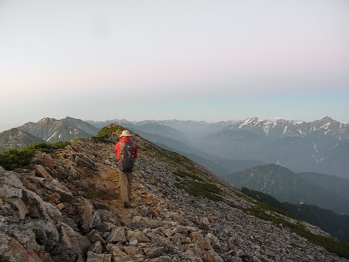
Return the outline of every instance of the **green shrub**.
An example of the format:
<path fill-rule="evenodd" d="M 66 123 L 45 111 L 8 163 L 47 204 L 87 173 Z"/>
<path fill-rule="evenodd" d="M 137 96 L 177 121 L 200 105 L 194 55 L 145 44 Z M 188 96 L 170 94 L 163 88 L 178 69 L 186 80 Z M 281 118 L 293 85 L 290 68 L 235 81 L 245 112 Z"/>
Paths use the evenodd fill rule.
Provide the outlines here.
<path fill-rule="evenodd" d="M 216 202 L 221 201 L 223 201 L 223 197 L 219 194 L 221 194 L 221 190 L 214 184 L 190 179 L 185 179 L 179 180 L 176 179 L 175 187 L 176 185 L 176 187 L 184 190 L 189 194 L 196 197 L 200 197 L 198 196 L 204 197 Z M 182 176 L 181 172 L 176 174 L 181 174 Z"/>
<path fill-rule="evenodd" d="M 109 125 L 104 127 L 99 131 L 97 135 L 93 137 L 93 138 L 102 142 L 110 143 L 114 143 L 116 141 L 112 141 L 111 137 L 117 137 L 119 132 L 120 134 L 125 128 L 121 126 L 115 124 L 111 124 Z"/>
<path fill-rule="evenodd" d="M 41 152 L 50 153 L 57 149 L 63 148 L 71 143 L 69 142 L 58 142 L 52 143 L 40 142 L 38 143 L 34 143 L 28 146 L 26 146 L 19 150 L 15 149 L 10 149 L 0 153 L 0 166 L 7 170 L 13 170 L 19 168 L 25 168 L 29 166 L 30 162 L 33 157 L 37 152 Z"/>
<path fill-rule="evenodd" d="M 174 175 L 184 178 L 190 178 L 194 180 L 202 181 L 204 180 L 200 177 L 194 174 L 188 172 L 182 171 L 177 171 L 173 172 Z"/>

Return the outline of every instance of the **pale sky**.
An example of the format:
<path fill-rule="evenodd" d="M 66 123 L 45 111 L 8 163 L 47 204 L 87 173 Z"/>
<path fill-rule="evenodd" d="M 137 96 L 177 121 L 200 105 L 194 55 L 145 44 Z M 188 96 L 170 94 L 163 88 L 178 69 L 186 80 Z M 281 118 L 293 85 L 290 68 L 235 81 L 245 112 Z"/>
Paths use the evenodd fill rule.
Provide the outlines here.
<path fill-rule="evenodd" d="M 349 123 L 349 1 L 345 0 L 214 0 L 186 0 L 168 1 L 162 0 L 118 1 L 62 0 L 58 1 L 36 0 L 0 0 L 0 132 L 30 122 L 36 122 L 45 117 L 60 119 L 69 116 L 85 120 L 127 119 L 133 121 L 152 119 L 204 120 L 210 122 L 241 119 L 256 116 L 262 119 L 281 117 L 297 120 L 312 121 L 329 116 L 340 122 Z"/>

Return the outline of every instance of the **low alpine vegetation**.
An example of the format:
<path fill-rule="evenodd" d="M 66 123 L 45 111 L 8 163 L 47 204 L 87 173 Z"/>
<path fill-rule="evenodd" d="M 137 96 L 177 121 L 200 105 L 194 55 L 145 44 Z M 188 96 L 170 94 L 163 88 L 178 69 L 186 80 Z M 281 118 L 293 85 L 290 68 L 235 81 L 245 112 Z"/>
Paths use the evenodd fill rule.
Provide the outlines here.
<path fill-rule="evenodd" d="M 178 170 L 172 173 L 176 176 L 176 181 L 175 185 L 176 187 L 184 190 L 189 194 L 196 197 L 205 197 L 211 200 L 216 202 L 221 201 L 224 199 L 221 195 L 221 190 L 217 185 L 205 181 L 200 177 L 194 174 L 187 172 Z"/>
<path fill-rule="evenodd" d="M 115 143 L 115 139 L 116 141 L 119 135 L 119 134 L 126 129 L 121 126 L 115 124 L 111 124 L 109 125 L 104 127 L 99 131 L 97 135 L 93 137 L 93 138 L 102 142 L 109 143 Z"/>
<path fill-rule="evenodd" d="M 26 146 L 19 150 L 15 149 L 10 149 L 0 153 L 0 166 L 7 170 L 12 170 L 20 168 L 25 168 L 29 166 L 31 160 L 37 152 L 41 152 L 50 153 L 60 148 L 63 148 L 70 144 L 70 142 L 56 142 L 54 143 L 41 142 L 37 143 L 34 143 L 28 146 Z"/>

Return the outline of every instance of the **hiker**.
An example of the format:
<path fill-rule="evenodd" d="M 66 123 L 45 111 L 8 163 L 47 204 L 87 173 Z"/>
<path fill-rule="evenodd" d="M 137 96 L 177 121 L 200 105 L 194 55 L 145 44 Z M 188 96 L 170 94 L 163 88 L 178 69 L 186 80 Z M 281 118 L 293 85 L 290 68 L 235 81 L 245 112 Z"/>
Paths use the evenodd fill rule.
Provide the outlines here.
<path fill-rule="evenodd" d="M 135 160 L 137 159 L 138 153 L 138 148 L 136 143 L 132 142 L 130 138 L 133 135 L 127 130 L 123 130 L 119 140 L 115 146 L 115 151 L 118 163 L 119 169 L 121 171 L 119 183 L 120 184 L 121 198 L 125 208 L 131 208 L 130 201 L 132 189 L 133 173 L 132 173 Z"/>

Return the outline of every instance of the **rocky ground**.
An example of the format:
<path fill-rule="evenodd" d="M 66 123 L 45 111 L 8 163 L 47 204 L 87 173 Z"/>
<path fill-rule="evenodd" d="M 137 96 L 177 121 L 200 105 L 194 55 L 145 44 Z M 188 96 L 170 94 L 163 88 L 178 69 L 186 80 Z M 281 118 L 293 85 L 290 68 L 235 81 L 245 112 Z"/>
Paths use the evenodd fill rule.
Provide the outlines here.
<path fill-rule="evenodd" d="M 349 261 L 310 243 L 285 227 L 260 219 L 245 211 L 253 202 L 187 159 L 185 165 L 176 159 L 160 155 L 157 147 L 137 137 L 140 148 L 139 165 L 136 169 L 131 208 L 125 209 L 120 201 L 118 180 L 120 175 L 115 164 L 114 145 L 89 139 L 76 141 L 66 148 L 51 154 L 39 153 L 32 162 L 32 168 L 16 172 L 0 169 L 0 261 L 78 261 L 101 262 L 124 261 L 218 261 Z M 202 196 L 194 197 L 178 185 L 184 178 L 177 175 L 178 171 L 188 167 L 188 163 L 206 180 L 219 185 L 223 197 L 222 201 L 214 201 Z M 317 228 L 307 225 L 313 233 L 327 235 Z"/>

